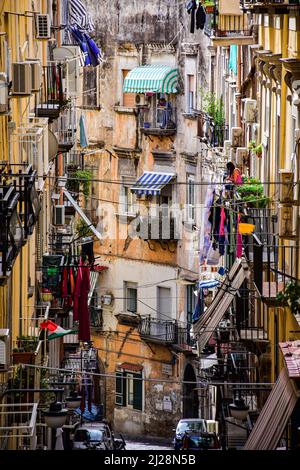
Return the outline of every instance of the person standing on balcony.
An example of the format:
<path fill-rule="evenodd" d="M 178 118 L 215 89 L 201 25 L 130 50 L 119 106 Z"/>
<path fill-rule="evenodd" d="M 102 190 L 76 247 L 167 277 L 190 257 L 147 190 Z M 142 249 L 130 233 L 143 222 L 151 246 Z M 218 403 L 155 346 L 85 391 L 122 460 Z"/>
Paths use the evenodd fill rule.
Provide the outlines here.
<path fill-rule="evenodd" d="M 240 185 L 243 184 L 242 176 L 240 171 L 232 162 L 228 162 L 226 166 L 227 168 L 227 179 L 236 185 Z"/>

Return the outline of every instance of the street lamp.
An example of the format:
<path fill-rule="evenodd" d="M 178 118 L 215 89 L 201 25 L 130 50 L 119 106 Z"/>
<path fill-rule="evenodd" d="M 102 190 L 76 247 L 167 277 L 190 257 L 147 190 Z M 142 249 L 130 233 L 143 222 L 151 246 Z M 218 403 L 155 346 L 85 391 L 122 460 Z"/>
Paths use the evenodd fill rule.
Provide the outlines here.
<path fill-rule="evenodd" d="M 66 397 L 66 405 L 68 409 L 69 410 L 73 410 L 79 407 L 81 403 L 82 397 L 74 390 L 70 392 L 70 396 Z"/>
<path fill-rule="evenodd" d="M 62 408 L 62 403 L 60 402 L 54 401 L 56 402 L 51 403 L 49 409 L 49 411 L 44 411 L 43 413 L 46 425 L 51 428 L 54 429 L 60 428 L 65 424 L 68 410 L 66 408 Z"/>

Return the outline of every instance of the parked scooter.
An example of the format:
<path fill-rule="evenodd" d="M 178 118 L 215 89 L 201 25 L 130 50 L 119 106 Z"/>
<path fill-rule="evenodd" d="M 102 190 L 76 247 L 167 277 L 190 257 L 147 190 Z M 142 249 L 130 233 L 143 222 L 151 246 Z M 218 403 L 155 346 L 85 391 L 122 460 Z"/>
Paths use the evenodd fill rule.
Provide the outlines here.
<path fill-rule="evenodd" d="M 120 438 L 114 438 L 114 446 L 115 450 L 126 450 L 126 443 L 122 435 L 123 434 L 119 434 Z"/>

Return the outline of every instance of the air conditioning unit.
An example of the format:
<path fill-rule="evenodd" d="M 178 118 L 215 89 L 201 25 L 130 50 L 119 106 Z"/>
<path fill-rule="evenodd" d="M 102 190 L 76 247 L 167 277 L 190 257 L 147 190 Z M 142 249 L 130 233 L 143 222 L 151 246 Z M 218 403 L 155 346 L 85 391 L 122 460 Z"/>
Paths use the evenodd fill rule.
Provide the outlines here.
<path fill-rule="evenodd" d="M 295 233 L 294 226 L 295 228 L 294 219 L 294 207 L 291 205 L 283 205 L 279 204 L 279 237 L 284 238 L 295 238 Z"/>
<path fill-rule="evenodd" d="M 32 91 L 32 70 L 30 62 L 19 62 L 15 63 L 12 63 L 12 95 L 22 95 L 26 96 L 31 95 Z"/>
<path fill-rule="evenodd" d="M 252 123 L 256 122 L 256 121 L 257 101 L 252 99 L 246 98 L 244 101 L 244 121 L 247 123 Z"/>
<path fill-rule="evenodd" d="M 48 14 L 37 14 L 36 17 L 36 39 L 40 39 L 41 40 L 46 39 L 50 39 L 51 37 L 51 24 L 50 15 Z"/>
<path fill-rule="evenodd" d="M 231 137 L 232 147 L 238 148 L 236 147 L 242 147 L 242 128 L 240 127 L 232 127 L 231 130 Z"/>
<path fill-rule="evenodd" d="M 7 75 L 4 73 L 0 73 L 0 114 L 3 113 L 7 113 L 8 111 L 8 90 Z"/>
<path fill-rule="evenodd" d="M 65 223 L 65 206 L 61 205 L 57 205 L 55 206 L 54 207 L 54 225 L 64 225 Z"/>
<path fill-rule="evenodd" d="M 230 155 L 231 145 L 231 141 L 229 140 L 225 140 L 224 143 L 224 149 L 223 151 L 224 155 L 228 156 Z"/>
<path fill-rule="evenodd" d="M 10 344 L 9 329 L 0 329 L 0 372 L 3 372 L 8 370 L 10 365 Z"/>
<path fill-rule="evenodd" d="M 247 164 L 248 158 L 249 152 L 248 154 L 248 149 L 243 147 L 238 147 L 236 150 L 236 162 L 238 166 L 242 166 Z"/>
<path fill-rule="evenodd" d="M 27 61 L 31 64 L 32 76 L 32 92 L 38 92 L 40 89 L 42 82 L 42 69 L 41 65 L 39 61 Z"/>
<path fill-rule="evenodd" d="M 135 98 L 135 102 L 136 106 L 146 106 L 148 104 L 148 100 L 146 96 L 144 95 L 146 94 L 136 94 Z"/>
<path fill-rule="evenodd" d="M 284 169 L 280 169 L 279 171 L 280 189 L 279 187 L 280 192 L 280 196 L 279 196 L 281 204 L 282 203 L 292 203 L 294 199 L 293 194 L 293 190 L 294 176 L 293 172 Z"/>

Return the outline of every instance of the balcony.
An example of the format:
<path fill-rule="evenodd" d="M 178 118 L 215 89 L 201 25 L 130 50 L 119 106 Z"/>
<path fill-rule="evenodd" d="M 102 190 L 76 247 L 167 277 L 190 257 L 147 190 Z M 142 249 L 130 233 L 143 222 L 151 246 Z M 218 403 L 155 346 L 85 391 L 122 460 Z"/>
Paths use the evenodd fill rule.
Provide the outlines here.
<path fill-rule="evenodd" d="M 32 235 L 41 207 L 36 188 L 37 171 L 33 169 L 31 165 L 23 164 L 10 164 L 4 163 L 0 165 L 0 181 L 6 184 L 11 183 L 19 194 L 18 205 L 18 212 L 22 225 L 24 233 L 24 237 L 23 244 L 29 236 Z"/>
<path fill-rule="evenodd" d="M 170 217 L 168 214 L 164 215 L 160 212 L 159 216 L 139 216 L 139 223 L 137 227 L 137 232 L 140 238 L 146 241 L 148 240 L 164 242 L 177 242 L 180 238 L 177 228 L 176 224 L 176 220 L 174 217 Z"/>
<path fill-rule="evenodd" d="M 211 45 L 215 47 L 218 46 L 243 45 L 248 45 L 253 43 L 252 28 L 249 17 L 246 13 L 243 13 L 238 4 L 232 9 L 231 5 L 226 6 L 226 2 L 220 2 L 214 7 L 213 12 L 207 15 L 204 31 L 207 36 L 211 39 Z"/>
<path fill-rule="evenodd" d="M 58 118 L 62 109 L 67 103 L 67 98 L 63 84 L 64 66 L 51 61 L 48 66 L 43 66 L 43 70 L 42 85 L 40 91 L 36 94 L 35 113 L 37 117 L 49 118 L 50 122 Z"/>
<path fill-rule="evenodd" d="M 58 119 L 53 122 L 51 130 L 55 135 L 57 139 L 58 145 L 58 151 L 65 153 L 70 151 L 74 146 L 76 142 L 77 123 L 76 122 L 76 110 L 74 104 L 70 104 L 63 109 Z"/>
<path fill-rule="evenodd" d="M 0 185 L 0 218 L 1 222 L 0 231 L 0 285 L 3 284 L 11 273 L 13 265 L 21 249 L 24 238 L 24 232 L 18 212 L 18 207 L 20 195 L 15 189 L 12 184 L 7 185 Z"/>
<path fill-rule="evenodd" d="M 41 333 L 40 326 L 41 323 L 49 318 L 49 306 L 45 307 L 41 305 L 36 307 L 34 315 L 21 316 L 20 320 L 21 328 L 21 333 L 13 343 L 13 364 L 28 363 L 38 365 L 43 365 L 47 360 L 48 353 L 47 352 L 47 343 L 45 331 Z"/>
<path fill-rule="evenodd" d="M 190 336 L 189 329 L 188 327 L 183 327 L 178 325 L 176 321 L 166 321 L 154 319 L 150 317 L 145 317 L 141 319 L 138 329 L 142 339 L 154 343 L 165 345 L 171 345 L 175 349 L 182 352 L 192 352 L 192 346 L 194 343 Z"/>
<path fill-rule="evenodd" d="M 207 142 L 210 146 L 215 147 L 223 147 L 225 140 L 229 140 L 229 126 L 225 125 L 219 125 L 215 124 L 213 118 L 203 111 L 197 110 L 192 110 L 197 116 L 197 137 L 202 141 Z"/>
<path fill-rule="evenodd" d="M 167 102 L 166 106 L 155 107 L 147 107 L 141 108 L 139 113 L 140 127 L 141 131 L 144 135 L 163 136 L 172 136 L 176 134 L 177 130 L 177 112 L 176 108 L 172 106 L 168 107 Z"/>
<path fill-rule="evenodd" d="M 38 190 L 42 191 L 45 183 L 45 178 L 49 171 L 49 157 L 50 147 L 48 139 L 49 135 L 48 119 L 36 118 L 31 118 L 21 123 L 19 127 L 15 129 L 10 138 L 10 142 L 14 155 L 14 160 L 17 162 L 25 162 L 33 168 L 37 172 L 36 181 Z"/>
<path fill-rule="evenodd" d="M 262 14 L 265 13 L 269 13 L 271 9 L 273 14 L 285 14 L 292 10 L 297 10 L 299 7 L 299 0 L 292 1 L 290 0 L 275 0 L 271 1 L 267 0 L 242 0 L 242 7 L 244 11 L 250 11 L 254 13 Z"/>

